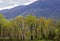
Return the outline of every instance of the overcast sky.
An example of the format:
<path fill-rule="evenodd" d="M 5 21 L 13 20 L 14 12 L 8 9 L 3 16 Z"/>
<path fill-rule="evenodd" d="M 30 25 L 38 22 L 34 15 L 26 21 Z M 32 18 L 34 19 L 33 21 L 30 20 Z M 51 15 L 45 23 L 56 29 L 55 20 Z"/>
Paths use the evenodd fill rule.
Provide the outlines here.
<path fill-rule="evenodd" d="M 20 5 L 27 5 L 33 2 L 38 1 L 36 0 L 0 0 L 0 10 L 5 9 L 13 8 L 14 7 Z"/>

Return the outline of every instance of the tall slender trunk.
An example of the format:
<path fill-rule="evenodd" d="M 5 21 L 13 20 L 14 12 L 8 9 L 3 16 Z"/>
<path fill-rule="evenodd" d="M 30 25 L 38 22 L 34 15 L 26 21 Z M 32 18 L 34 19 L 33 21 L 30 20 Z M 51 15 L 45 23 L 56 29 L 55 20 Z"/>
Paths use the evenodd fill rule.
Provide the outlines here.
<path fill-rule="evenodd" d="M 33 28 L 32 23 L 30 28 L 31 32 L 31 40 L 33 40 Z"/>
<path fill-rule="evenodd" d="M 37 39 L 37 30 L 38 24 L 35 24 L 35 39 Z"/>

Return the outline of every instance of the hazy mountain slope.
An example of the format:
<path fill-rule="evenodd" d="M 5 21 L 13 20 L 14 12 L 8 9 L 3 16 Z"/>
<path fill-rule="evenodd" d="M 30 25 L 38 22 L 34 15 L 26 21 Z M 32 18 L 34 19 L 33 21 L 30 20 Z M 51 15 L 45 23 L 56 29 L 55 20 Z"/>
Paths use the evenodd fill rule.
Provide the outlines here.
<path fill-rule="evenodd" d="M 48 0 L 44 1 L 38 1 L 30 5 L 28 5 L 32 7 L 27 11 L 24 12 L 23 15 L 27 15 L 30 14 L 34 15 L 38 17 L 43 16 L 47 18 L 51 18 L 58 19 L 60 18 L 60 1 L 58 0 Z"/>
<path fill-rule="evenodd" d="M 39 0 L 31 4 L 26 6 L 21 6 L 23 7 L 19 6 L 9 10 L 6 10 L 5 12 L 3 11 L 2 11 L 5 16 L 9 19 L 13 18 L 20 15 L 26 16 L 30 14 L 34 15 L 38 17 L 43 16 L 47 18 L 51 18 L 58 19 L 60 18 L 60 0 Z M 6 12 L 6 11 L 7 11 L 8 12 Z"/>
<path fill-rule="evenodd" d="M 1 14 L 5 15 L 7 19 L 9 19 L 17 17 L 19 14 L 20 16 L 20 10 L 24 7 L 25 7 L 23 4 L 22 6 L 18 6 L 14 8 L 10 9 L 1 10 L 0 13 Z M 18 14 L 18 12 L 19 12 L 19 13 Z"/>

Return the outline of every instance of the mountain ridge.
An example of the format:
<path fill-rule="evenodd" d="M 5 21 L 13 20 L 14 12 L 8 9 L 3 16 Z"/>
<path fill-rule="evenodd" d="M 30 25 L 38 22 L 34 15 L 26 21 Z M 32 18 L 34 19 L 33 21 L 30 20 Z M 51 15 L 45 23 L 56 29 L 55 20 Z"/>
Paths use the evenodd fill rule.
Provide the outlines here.
<path fill-rule="evenodd" d="M 2 10 L 3 13 L 6 17 L 8 19 L 14 18 L 20 15 L 25 16 L 32 14 L 33 15 L 39 17 L 43 17 L 56 19 L 60 19 L 60 1 L 58 0 L 49 0 L 43 1 L 45 0 L 41 1 L 43 0 L 39 0 L 31 4 L 26 6 L 21 6 L 23 7 L 19 6 L 9 10 L 5 10 L 8 12 L 3 12 Z M 20 7 L 21 7 L 21 8 L 20 9 Z"/>

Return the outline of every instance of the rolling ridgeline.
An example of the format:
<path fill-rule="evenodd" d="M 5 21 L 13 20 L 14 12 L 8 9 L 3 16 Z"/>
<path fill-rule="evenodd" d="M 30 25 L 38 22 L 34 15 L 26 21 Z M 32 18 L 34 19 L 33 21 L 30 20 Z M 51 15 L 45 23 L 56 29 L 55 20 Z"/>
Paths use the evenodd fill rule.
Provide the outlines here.
<path fill-rule="evenodd" d="M 21 41 L 19 40 L 24 41 L 28 41 L 26 40 L 32 41 L 30 40 L 35 41 L 51 41 L 49 40 L 54 41 L 60 41 L 60 20 L 54 21 L 54 20 L 50 18 L 46 19 L 45 17 L 36 18 L 38 17 L 31 15 L 25 17 L 21 16 L 19 16 L 13 19 L 9 20 L 8 20 L 3 16 L 5 15 L 0 14 L 0 37 L 1 41 Z"/>
<path fill-rule="evenodd" d="M 60 0 L 39 0 L 35 2 L 31 3 L 33 4 L 26 5 L 22 5 L 21 7 L 21 5 L 14 8 L 10 9 L 1 10 L 0 13 L 6 16 L 7 19 L 11 19 L 16 17 L 20 15 L 25 16 L 27 16 L 31 14 L 34 16 L 38 17 L 42 17 L 51 18 L 56 19 L 54 20 L 60 19 Z"/>

